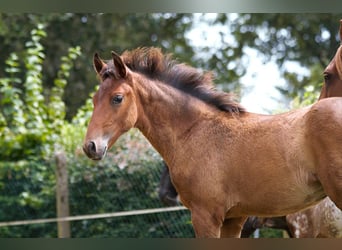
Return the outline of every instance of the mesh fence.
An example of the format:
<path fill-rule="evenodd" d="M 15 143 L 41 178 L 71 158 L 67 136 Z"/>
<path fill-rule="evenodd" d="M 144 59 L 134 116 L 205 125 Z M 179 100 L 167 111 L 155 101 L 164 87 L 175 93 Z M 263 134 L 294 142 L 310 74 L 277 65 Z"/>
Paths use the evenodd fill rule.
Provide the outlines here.
<path fill-rule="evenodd" d="M 114 212 L 129 211 L 164 207 L 158 197 L 158 190 L 162 165 L 160 161 L 154 162 L 142 162 L 138 165 L 132 165 L 122 168 L 106 162 L 101 164 L 94 164 L 90 166 L 85 166 L 82 161 L 78 160 L 69 160 L 69 167 L 73 169 L 69 171 L 69 197 L 70 215 L 100 214 Z M 2 205 L 0 209 L 0 222 L 34 219 L 51 218 L 56 217 L 55 163 L 47 161 L 31 161 L 7 162 L 1 162 L 0 166 L 1 172 L 1 179 L 0 200 Z M 193 237 L 194 235 L 190 220 L 190 214 L 188 210 L 174 211 L 140 215 L 133 215 L 120 217 L 74 221 L 70 223 L 72 237 L 133 237 L 137 238 L 156 237 Z M 57 228 L 56 223 L 41 223 L 37 224 L 14 226 L 0 226 L 0 237 L 57 237 Z M 82 174 L 77 170 L 82 166 Z"/>

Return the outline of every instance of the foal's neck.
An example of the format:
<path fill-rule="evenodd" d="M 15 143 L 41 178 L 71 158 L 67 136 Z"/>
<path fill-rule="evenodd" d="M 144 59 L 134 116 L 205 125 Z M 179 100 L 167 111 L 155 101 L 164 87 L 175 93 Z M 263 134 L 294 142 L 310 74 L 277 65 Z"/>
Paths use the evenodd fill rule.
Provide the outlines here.
<path fill-rule="evenodd" d="M 136 126 L 144 135 L 165 160 L 172 159 L 174 149 L 178 149 L 181 148 L 185 138 L 191 133 L 194 127 L 206 121 L 211 116 L 215 116 L 216 109 L 201 101 L 163 83 L 149 82 L 150 80 L 146 79 L 140 82 L 137 99 L 138 98 L 139 117 Z"/>

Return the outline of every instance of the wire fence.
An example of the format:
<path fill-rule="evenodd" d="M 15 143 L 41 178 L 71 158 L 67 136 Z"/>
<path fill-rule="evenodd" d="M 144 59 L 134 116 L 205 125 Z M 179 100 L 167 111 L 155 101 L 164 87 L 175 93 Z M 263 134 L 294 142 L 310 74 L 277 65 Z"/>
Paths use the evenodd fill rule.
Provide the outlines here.
<path fill-rule="evenodd" d="M 56 211 L 56 174 L 54 162 L 29 160 L 17 162 L 0 162 L 0 203 L 0 237 L 58 237 L 57 222 L 70 221 L 71 237 L 128 237 L 143 238 L 156 237 L 160 238 L 185 237 L 193 237 L 194 233 L 191 225 L 190 212 L 183 207 L 165 207 L 158 198 L 160 176 L 162 169 L 161 161 L 152 162 L 141 160 L 141 164 L 131 164 L 122 168 L 105 161 L 100 163 L 84 164 L 81 159 L 68 160 L 69 207 L 71 216 L 58 218 Z"/>
<path fill-rule="evenodd" d="M 55 218 L 41 219 L 28 220 L 14 221 L 4 222 L 0 222 L 0 227 L 11 226 L 28 225 L 32 224 L 49 223 L 57 222 L 72 221 L 87 220 L 100 219 L 118 217 L 130 216 L 139 215 L 143 215 L 150 214 L 167 212 L 184 210 L 188 209 L 183 206 L 176 206 L 174 207 L 162 208 L 150 209 L 146 209 L 130 211 L 126 211 L 100 214 L 84 215 L 72 216 Z"/>

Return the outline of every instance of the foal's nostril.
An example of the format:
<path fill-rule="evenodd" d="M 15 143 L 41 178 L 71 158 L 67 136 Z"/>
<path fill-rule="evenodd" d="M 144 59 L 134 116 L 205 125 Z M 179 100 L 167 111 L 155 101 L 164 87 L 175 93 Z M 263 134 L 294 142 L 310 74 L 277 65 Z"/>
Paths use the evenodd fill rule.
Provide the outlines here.
<path fill-rule="evenodd" d="M 101 146 L 97 145 L 95 141 L 89 141 L 84 144 L 83 149 L 84 152 L 90 159 L 95 160 L 100 160 L 104 157 L 107 150 L 107 146 L 106 145 L 103 149 Z"/>
<path fill-rule="evenodd" d="M 88 152 L 95 153 L 96 151 L 96 146 L 95 142 L 91 141 L 88 143 L 87 149 L 88 147 Z"/>

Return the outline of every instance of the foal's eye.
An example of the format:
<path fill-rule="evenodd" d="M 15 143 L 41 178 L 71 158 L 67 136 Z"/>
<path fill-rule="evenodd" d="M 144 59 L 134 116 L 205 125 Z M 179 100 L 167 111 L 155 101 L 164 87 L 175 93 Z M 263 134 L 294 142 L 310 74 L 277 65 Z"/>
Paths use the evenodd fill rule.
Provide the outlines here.
<path fill-rule="evenodd" d="M 120 94 L 116 95 L 112 98 L 112 104 L 116 104 L 114 105 L 120 104 L 123 100 L 124 96 Z"/>

